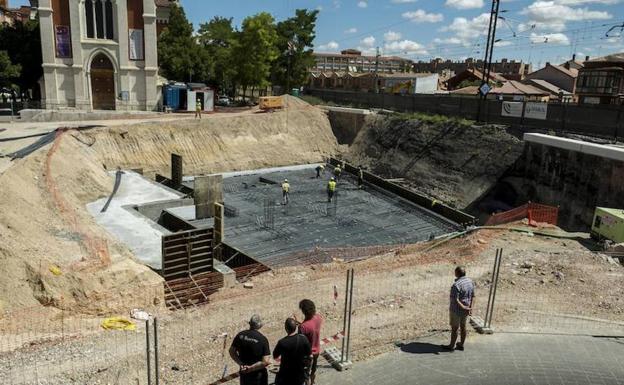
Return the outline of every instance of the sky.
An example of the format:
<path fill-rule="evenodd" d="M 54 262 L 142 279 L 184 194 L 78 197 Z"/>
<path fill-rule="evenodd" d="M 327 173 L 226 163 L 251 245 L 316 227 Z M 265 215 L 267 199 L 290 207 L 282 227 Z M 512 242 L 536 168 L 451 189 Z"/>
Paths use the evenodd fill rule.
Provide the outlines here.
<path fill-rule="evenodd" d="M 237 26 L 247 16 L 263 11 L 270 12 L 278 21 L 293 15 L 296 8 L 319 9 L 316 33 L 315 51 L 335 52 L 348 48 L 357 48 L 373 56 L 378 46 L 382 55 L 396 55 L 424 61 L 439 57 L 454 60 L 463 60 L 468 57 L 483 58 L 492 0 L 181 0 L 187 16 L 195 27 L 215 16 L 232 17 Z M 575 52 L 579 58 L 601 56 L 624 50 L 624 0 L 501 0 L 494 59 L 506 58 L 531 62 L 535 68 L 542 68 L 546 62 L 560 63 L 571 58 Z"/>

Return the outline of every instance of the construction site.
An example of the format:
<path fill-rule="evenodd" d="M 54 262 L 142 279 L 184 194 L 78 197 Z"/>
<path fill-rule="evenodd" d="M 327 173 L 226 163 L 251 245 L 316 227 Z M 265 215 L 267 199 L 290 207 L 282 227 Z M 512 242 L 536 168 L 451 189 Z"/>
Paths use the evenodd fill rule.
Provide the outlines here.
<path fill-rule="evenodd" d="M 235 334 L 246 327 L 251 314 L 261 314 L 271 347 L 284 335 L 283 320 L 297 312 L 300 299 L 312 299 L 323 318 L 324 358 L 319 359 L 319 382 L 330 384 L 456 383 L 460 379 L 407 375 L 412 370 L 440 375 L 447 364 L 470 366 L 465 382 L 477 375 L 486 383 L 624 383 L 624 246 L 600 231 L 622 217 L 624 147 L 606 140 L 482 123 L 435 115 L 398 113 L 312 105 L 297 97 L 284 96 L 284 108 L 267 113 L 256 107 L 219 109 L 198 119 L 182 114 L 163 114 L 111 120 L 6 124 L 0 132 L 0 350 L 0 384 L 191 384 L 236 383 L 238 367 L 226 353 Z M 449 293 L 457 264 L 465 266 L 477 292 L 466 351 L 447 356 L 432 348 L 448 341 Z M 334 195 L 328 200 L 328 181 L 337 178 Z M 614 218 L 598 213 L 597 208 L 609 208 Z M 290 185 L 287 201 L 282 192 L 284 180 Z M 559 362 L 558 358 L 571 350 L 580 351 Z"/>

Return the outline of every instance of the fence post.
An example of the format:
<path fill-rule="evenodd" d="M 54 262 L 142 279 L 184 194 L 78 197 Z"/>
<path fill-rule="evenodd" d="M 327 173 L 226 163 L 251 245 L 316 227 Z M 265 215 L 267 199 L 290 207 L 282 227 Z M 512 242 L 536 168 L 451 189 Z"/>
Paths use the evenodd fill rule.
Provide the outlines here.
<path fill-rule="evenodd" d="M 344 362 L 344 357 L 346 340 L 347 336 L 347 310 L 349 294 L 350 274 L 350 270 L 347 270 L 347 275 L 345 289 L 344 313 L 343 316 L 343 337 L 341 349 L 341 363 Z"/>
<path fill-rule="evenodd" d="M 349 298 L 348 324 L 348 330 L 346 340 L 347 338 L 346 349 L 346 358 L 348 362 L 349 360 L 350 336 L 351 336 L 351 323 L 353 292 L 354 273 L 354 269 L 351 269 L 351 279 L 349 293 L 350 293 Z"/>
<path fill-rule="evenodd" d="M 150 337 L 149 332 L 150 330 L 149 319 L 145 321 L 146 343 L 146 356 L 147 378 L 147 385 L 151 385 L 151 364 L 150 343 Z"/>
<path fill-rule="evenodd" d="M 496 295 L 499 278 L 500 268 L 502 257 L 503 249 L 496 249 L 496 256 L 494 266 L 493 275 L 493 280 L 491 284 L 490 291 L 490 297 L 488 300 L 488 307 L 486 311 L 486 318 L 484 321 L 484 325 L 486 329 L 491 329 L 491 322 L 493 315 Z"/>
<path fill-rule="evenodd" d="M 159 362 L 159 353 L 158 330 L 158 319 L 154 318 L 153 324 L 154 336 L 154 355 L 155 377 L 155 385 L 159 385 L 159 373 L 160 369 Z"/>

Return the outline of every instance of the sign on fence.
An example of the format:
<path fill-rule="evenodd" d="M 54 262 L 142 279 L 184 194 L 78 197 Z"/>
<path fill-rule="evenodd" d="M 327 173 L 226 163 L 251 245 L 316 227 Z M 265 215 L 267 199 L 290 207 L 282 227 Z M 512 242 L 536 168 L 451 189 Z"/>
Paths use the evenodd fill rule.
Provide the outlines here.
<path fill-rule="evenodd" d="M 502 107 L 501 114 L 502 116 L 515 117 L 520 117 L 522 116 L 523 104 L 522 102 L 503 102 Z"/>
<path fill-rule="evenodd" d="M 547 116 L 547 103 L 527 102 L 525 108 L 525 112 L 524 114 L 525 118 L 535 119 L 546 120 Z"/>

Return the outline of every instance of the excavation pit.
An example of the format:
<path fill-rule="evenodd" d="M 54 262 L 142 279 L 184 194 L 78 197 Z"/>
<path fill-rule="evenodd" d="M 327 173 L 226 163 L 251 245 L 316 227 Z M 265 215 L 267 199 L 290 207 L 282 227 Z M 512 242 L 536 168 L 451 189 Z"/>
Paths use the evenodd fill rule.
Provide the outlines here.
<path fill-rule="evenodd" d="M 332 250 L 378 246 L 388 246 L 420 242 L 459 230 L 461 226 L 431 211 L 400 197 L 393 193 L 367 183 L 362 189 L 358 188 L 356 177 L 344 172 L 338 182 L 336 197 L 332 203 L 328 203 L 326 188 L 331 175 L 329 166 L 320 178 L 316 178 L 315 165 L 294 167 L 224 175 L 223 188 L 225 207 L 235 214 L 225 218 L 225 242 L 231 246 L 271 268 L 325 261 L 321 256 L 330 257 Z M 169 209 L 174 213 L 192 223 L 195 219 L 193 207 L 186 206 Z M 281 181 L 288 179 L 290 186 L 289 204 L 282 203 Z M 193 189 L 193 180 L 189 178 L 183 183 Z"/>

